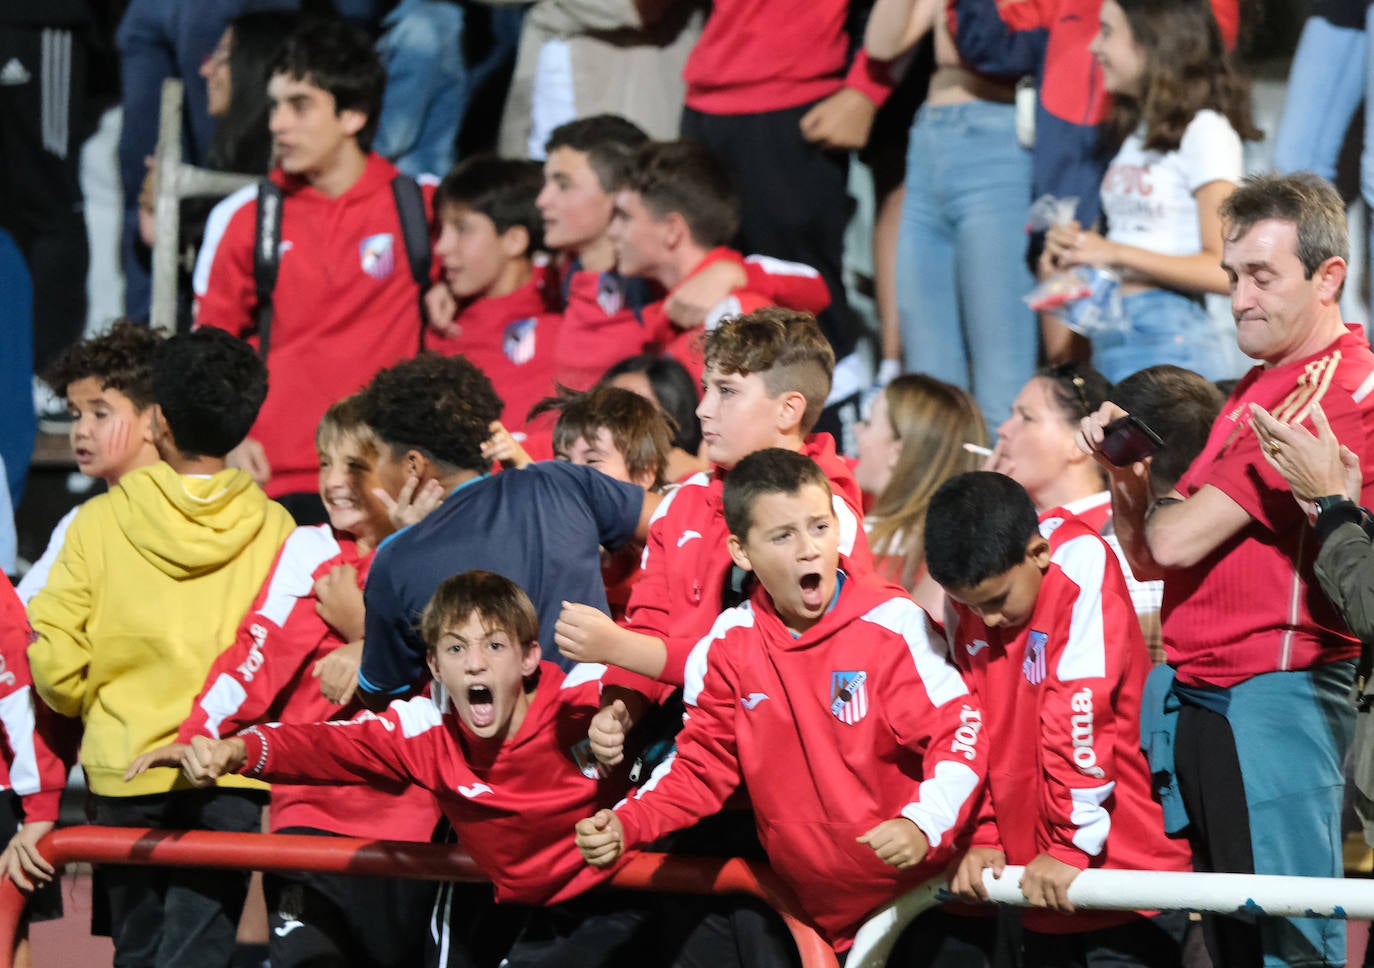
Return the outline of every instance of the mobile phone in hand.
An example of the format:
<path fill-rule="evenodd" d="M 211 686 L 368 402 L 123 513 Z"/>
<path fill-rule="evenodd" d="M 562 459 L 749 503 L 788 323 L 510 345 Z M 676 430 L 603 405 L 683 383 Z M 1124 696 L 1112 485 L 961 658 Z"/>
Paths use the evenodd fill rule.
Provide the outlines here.
<path fill-rule="evenodd" d="M 1114 466 L 1123 467 L 1152 455 L 1163 446 L 1163 440 L 1135 415 L 1127 415 L 1111 422 L 1104 429 L 1104 438 L 1100 448 L 1104 455 Z"/>

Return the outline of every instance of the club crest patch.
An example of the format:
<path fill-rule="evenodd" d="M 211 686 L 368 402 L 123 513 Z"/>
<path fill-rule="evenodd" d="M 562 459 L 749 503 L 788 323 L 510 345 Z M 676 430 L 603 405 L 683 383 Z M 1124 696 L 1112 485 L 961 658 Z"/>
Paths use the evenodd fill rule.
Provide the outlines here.
<path fill-rule="evenodd" d="M 394 240 L 391 233 L 381 233 L 363 239 L 359 247 L 360 266 L 365 273 L 378 280 L 384 279 L 392 272 L 395 263 Z"/>
<path fill-rule="evenodd" d="M 536 351 L 536 333 L 538 321 L 537 317 L 530 317 L 508 324 L 503 333 L 502 348 L 505 356 L 514 364 L 521 365 L 528 363 L 534 356 Z"/>
<path fill-rule="evenodd" d="M 1048 637 L 1047 633 L 1035 630 L 1031 630 L 1028 634 L 1027 646 L 1023 661 L 1023 673 L 1027 681 L 1032 685 L 1036 685 L 1042 682 L 1046 675 L 1046 661 L 1045 654 Z"/>
<path fill-rule="evenodd" d="M 831 697 L 830 710 L 833 715 L 842 722 L 848 725 L 855 725 L 864 718 L 868 710 L 866 683 L 867 675 L 865 671 L 832 671 L 830 693 Z"/>
<path fill-rule="evenodd" d="M 569 749 L 569 754 L 584 776 L 593 780 L 602 779 L 609 775 L 609 770 L 595 758 L 591 748 L 589 739 L 585 738 Z"/>
<path fill-rule="evenodd" d="M 607 316 L 612 316 L 618 313 L 624 305 L 624 296 L 620 280 L 613 272 L 603 272 L 598 281 L 597 304 Z"/>

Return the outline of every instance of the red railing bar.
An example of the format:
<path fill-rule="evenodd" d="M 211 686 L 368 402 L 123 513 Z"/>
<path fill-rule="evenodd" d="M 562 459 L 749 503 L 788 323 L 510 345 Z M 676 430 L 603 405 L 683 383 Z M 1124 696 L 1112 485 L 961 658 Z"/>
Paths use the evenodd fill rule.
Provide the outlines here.
<path fill-rule="evenodd" d="M 77 826 L 53 830 L 38 845 L 39 852 L 56 867 L 73 861 L 143 865 L 246 869 L 265 871 L 309 870 L 330 873 L 466 881 L 487 880 L 471 859 L 458 848 L 443 845 L 337 837 Z M 804 968 L 838 968 L 833 951 L 810 926 L 791 913 L 798 909 L 793 897 L 769 867 L 739 859 L 714 859 L 646 853 L 636 856 L 610 880 L 616 887 L 661 892 L 700 894 L 738 893 L 755 896 L 778 910 L 798 946 Z M 0 968 L 11 968 L 13 944 L 25 897 L 6 877 L 0 885 Z"/>

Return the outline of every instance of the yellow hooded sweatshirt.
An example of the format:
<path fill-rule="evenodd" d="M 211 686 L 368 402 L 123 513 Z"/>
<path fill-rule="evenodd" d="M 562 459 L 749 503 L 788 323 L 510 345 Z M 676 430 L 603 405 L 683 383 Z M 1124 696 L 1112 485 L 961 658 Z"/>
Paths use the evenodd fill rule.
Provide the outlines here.
<path fill-rule="evenodd" d="M 105 796 L 136 796 L 190 788 L 177 770 L 156 768 L 125 784 L 123 774 L 135 756 L 172 741 L 217 656 L 234 641 L 236 629 L 268 575 L 276 554 L 294 525 L 286 510 L 268 498 L 242 470 L 224 470 L 208 478 L 185 477 L 162 462 L 126 474 L 109 492 L 85 502 L 74 519 L 45 586 L 27 608 L 36 639 L 28 651 L 34 682 L 41 697 L 60 714 L 82 717 L 85 728 L 80 755 L 92 792 Z M 222 786 L 262 788 L 262 784 L 235 775 L 220 779 Z"/>

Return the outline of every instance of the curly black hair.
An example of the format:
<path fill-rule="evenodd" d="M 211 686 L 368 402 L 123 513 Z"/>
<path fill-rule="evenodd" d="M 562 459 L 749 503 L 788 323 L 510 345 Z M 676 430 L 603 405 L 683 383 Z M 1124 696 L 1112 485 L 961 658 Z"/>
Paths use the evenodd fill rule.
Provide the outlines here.
<path fill-rule="evenodd" d="M 93 378 L 99 381 L 102 389 L 112 389 L 126 396 L 139 412 L 155 403 L 152 373 L 153 355 L 161 339 L 160 334 L 146 325 L 125 320 L 117 323 L 104 335 L 74 343 L 66 348 L 40 377 L 58 396 L 65 396 L 70 385 L 82 379 Z"/>
<path fill-rule="evenodd" d="M 460 470 L 484 471 L 490 464 L 481 454 L 481 445 L 490 435 L 489 425 L 500 417 L 504 406 L 486 375 L 463 356 L 443 357 L 427 353 L 380 371 L 360 394 L 361 417 L 396 455 L 414 448 L 435 462 Z"/>
<path fill-rule="evenodd" d="M 175 441 L 176 447 L 184 456 L 222 458 L 247 436 L 265 399 L 268 385 L 266 366 L 248 344 L 222 330 L 208 328 L 174 336 L 158 345 L 153 359 L 152 375 L 155 397 Z"/>

